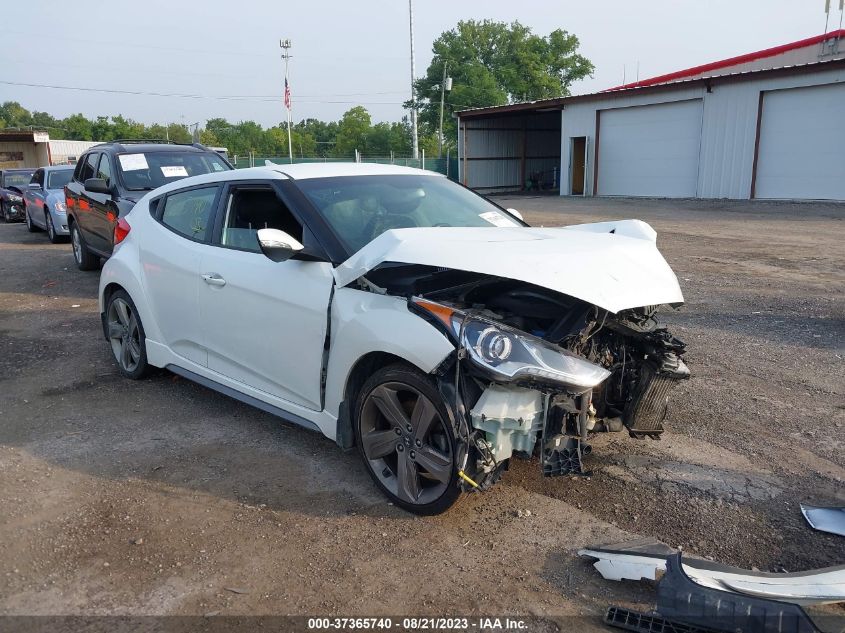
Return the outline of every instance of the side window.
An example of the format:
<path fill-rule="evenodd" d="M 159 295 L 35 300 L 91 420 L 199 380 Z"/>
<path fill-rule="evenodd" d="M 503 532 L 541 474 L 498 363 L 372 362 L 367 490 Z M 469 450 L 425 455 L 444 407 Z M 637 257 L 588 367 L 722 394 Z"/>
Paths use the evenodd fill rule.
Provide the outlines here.
<path fill-rule="evenodd" d="M 194 189 L 170 194 L 165 198 L 160 222 L 175 232 L 191 239 L 202 241 L 206 239 L 210 219 L 212 215 L 213 205 L 218 190 L 217 186 Z"/>
<path fill-rule="evenodd" d="M 110 159 L 108 154 L 103 153 L 100 160 L 96 177 L 105 180 L 107 185 L 111 185 L 111 177 L 112 173 Z"/>
<path fill-rule="evenodd" d="M 87 179 L 95 177 L 97 161 L 99 157 L 100 153 L 90 153 L 87 157 L 81 171 L 80 180 L 83 184 Z"/>
<path fill-rule="evenodd" d="M 226 210 L 219 244 L 223 246 L 256 252 L 260 252 L 257 237 L 257 230 L 264 228 L 281 229 L 302 243 L 303 237 L 303 228 L 271 188 L 237 188 L 230 191 L 226 203 Z"/>

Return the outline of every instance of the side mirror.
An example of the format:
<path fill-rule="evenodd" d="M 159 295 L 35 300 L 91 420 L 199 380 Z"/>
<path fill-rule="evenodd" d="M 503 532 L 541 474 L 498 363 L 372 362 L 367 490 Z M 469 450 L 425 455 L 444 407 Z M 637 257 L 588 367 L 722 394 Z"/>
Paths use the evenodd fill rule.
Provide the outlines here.
<path fill-rule="evenodd" d="M 511 208 L 506 208 L 507 212 L 514 216 L 521 221 L 525 221 L 522 215 L 518 210 Z"/>
<path fill-rule="evenodd" d="M 275 262 L 282 262 L 288 260 L 294 255 L 303 250 L 304 246 L 298 241 L 285 232 L 277 229 L 264 228 L 257 231 L 257 239 L 261 250 L 264 255 Z"/>
<path fill-rule="evenodd" d="M 104 179 L 96 178 L 90 178 L 85 180 L 84 184 L 84 188 L 88 191 L 93 193 L 110 194 L 112 193 L 110 188 Z"/>
<path fill-rule="evenodd" d="M 40 184 L 36 183 L 30 183 L 27 187 L 31 190 L 41 190 L 42 188 Z"/>

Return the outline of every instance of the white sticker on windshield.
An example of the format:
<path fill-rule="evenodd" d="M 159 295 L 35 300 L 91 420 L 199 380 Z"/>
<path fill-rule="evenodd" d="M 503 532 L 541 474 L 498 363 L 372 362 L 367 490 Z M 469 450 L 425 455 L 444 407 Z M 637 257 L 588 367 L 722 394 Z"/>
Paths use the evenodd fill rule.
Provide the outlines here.
<path fill-rule="evenodd" d="M 221 171 L 223 171 L 223 167 L 221 164 L 217 163 L 212 163 L 213 170 L 216 172 Z"/>
<path fill-rule="evenodd" d="M 160 168 L 164 177 L 166 178 L 183 177 L 187 177 L 188 174 L 184 166 L 161 166 Z"/>
<path fill-rule="evenodd" d="M 131 171 L 147 169 L 149 168 L 146 158 L 144 154 L 124 154 L 118 156 L 122 170 L 125 171 Z"/>
<path fill-rule="evenodd" d="M 516 226 L 515 222 L 506 217 L 502 214 L 496 211 L 491 211 L 483 213 L 478 216 L 495 226 L 502 227 L 512 227 Z"/>

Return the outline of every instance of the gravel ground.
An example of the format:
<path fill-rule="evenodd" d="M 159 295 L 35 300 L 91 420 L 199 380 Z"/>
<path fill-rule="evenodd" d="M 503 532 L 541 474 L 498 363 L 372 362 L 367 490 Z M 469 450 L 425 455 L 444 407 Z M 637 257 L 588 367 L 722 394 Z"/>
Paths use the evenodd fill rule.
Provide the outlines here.
<path fill-rule="evenodd" d="M 487 494 L 468 497 L 442 517 L 416 518 L 388 504 L 373 486 L 355 452 L 343 453 L 330 441 L 164 372 L 140 383 L 120 379 L 99 329 L 96 298 L 97 274 L 76 271 L 68 244 L 54 245 L 20 225 L 0 225 L 0 592 L 0 615 L 234 615 L 261 614 L 356 615 L 532 615 L 537 630 L 566 630 L 578 615 L 581 630 L 602 630 L 601 617 L 609 603 L 647 610 L 655 597 L 650 584 L 606 582 L 574 552 L 583 545 L 640 537 L 655 537 L 692 554 L 748 568 L 790 571 L 845 563 L 845 538 L 811 531 L 799 513 L 798 502 L 845 505 L 845 205 L 501 197 L 499 203 L 521 209 L 531 223 L 553 225 L 627 217 L 646 219 L 658 230 L 658 245 L 679 276 L 688 304 L 664 318 L 686 343 L 693 377 L 675 392 L 669 431 L 659 443 L 611 433 L 594 441 L 591 478 L 542 478 L 537 462 L 520 462 Z M 818 612 L 845 618 L 845 606 L 832 606 Z"/>

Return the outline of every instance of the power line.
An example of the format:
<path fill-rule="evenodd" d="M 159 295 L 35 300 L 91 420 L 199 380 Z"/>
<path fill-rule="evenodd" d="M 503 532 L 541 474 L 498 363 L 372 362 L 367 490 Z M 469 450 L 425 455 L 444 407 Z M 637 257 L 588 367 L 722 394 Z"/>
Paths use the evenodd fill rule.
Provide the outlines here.
<path fill-rule="evenodd" d="M 85 87 L 69 86 L 0 80 L 0 84 L 16 86 L 100 93 L 119 94 L 138 96 L 150 96 L 172 98 L 201 99 L 240 101 L 263 101 L 268 102 L 279 101 L 283 95 L 203 95 L 183 93 L 170 93 Z M 297 100 L 307 103 L 330 104 L 396 105 L 400 105 L 404 102 L 373 101 L 369 102 L 362 101 L 328 100 L 321 100 L 321 95 L 307 96 L 297 96 Z M 351 93 L 347 95 L 330 95 L 333 96 L 355 96 Z M 398 94 L 396 93 L 368 93 L 372 94 Z M 368 95 L 361 92 L 362 97 Z"/>

